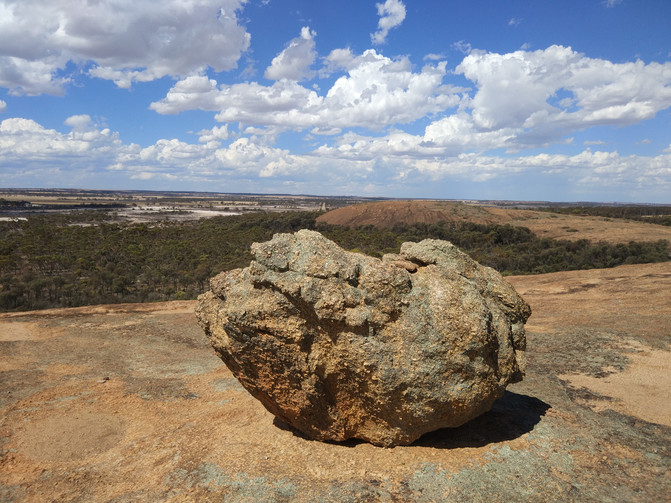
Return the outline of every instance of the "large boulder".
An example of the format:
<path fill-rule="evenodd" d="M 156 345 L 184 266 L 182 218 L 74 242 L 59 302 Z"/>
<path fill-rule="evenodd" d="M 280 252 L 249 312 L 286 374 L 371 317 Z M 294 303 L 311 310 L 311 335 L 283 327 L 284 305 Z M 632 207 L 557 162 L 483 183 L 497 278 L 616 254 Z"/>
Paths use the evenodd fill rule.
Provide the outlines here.
<path fill-rule="evenodd" d="M 398 255 L 386 255 L 382 260 L 344 250 L 315 231 L 302 230 L 295 234 L 276 234 L 270 242 L 252 245 L 253 260 L 249 267 L 222 273 L 211 280 L 211 291 L 200 296 L 196 314 L 214 349 L 244 387 L 274 415 L 314 439 L 340 441 L 355 437 L 384 447 L 410 443 L 427 432 L 446 427 L 456 427 L 489 410 L 495 400 L 503 395 L 506 385 L 523 379 L 524 326 L 531 308 L 495 270 L 480 265 L 447 241 L 431 240 L 403 244 Z"/>

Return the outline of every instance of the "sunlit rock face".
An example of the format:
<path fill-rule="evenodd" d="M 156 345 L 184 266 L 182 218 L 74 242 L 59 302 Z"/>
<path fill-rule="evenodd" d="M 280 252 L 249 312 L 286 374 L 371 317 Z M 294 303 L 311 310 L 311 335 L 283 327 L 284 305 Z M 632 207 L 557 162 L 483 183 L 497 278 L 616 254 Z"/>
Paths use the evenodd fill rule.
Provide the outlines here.
<path fill-rule="evenodd" d="M 429 431 L 460 425 L 490 409 L 494 401 L 503 395 L 506 385 L 523 379 L 524 325 L 531 312 L 529 306 L 495 270 L 480 265 L 447 241 L 431 240 L 403 244 L 399 254 L 383 256 L 382 260 L 343 250 L 317 232 L 304 230 L 291 234 L 278 234 L 269 242 L 252 245 L 253 259 L 249 267 L 222 273 L 211 280 L 211 290 L 200 297 L 196 314 L 214 349 L 245 388 L 271 412 L 312 439 L 338 441 L 355 438 L 386 447 L 410 443 Z"/>

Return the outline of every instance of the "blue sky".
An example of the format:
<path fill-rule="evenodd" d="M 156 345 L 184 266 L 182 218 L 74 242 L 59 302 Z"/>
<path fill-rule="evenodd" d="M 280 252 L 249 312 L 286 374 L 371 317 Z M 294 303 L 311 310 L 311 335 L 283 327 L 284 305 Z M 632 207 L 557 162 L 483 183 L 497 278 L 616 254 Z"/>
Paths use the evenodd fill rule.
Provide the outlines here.
<path fill-rule="evenodd" d="M 667 0 L 563 0 L 359 1 L 243 0 L 0 0 L 0 187 L 53 187 L 172 190 L 473 199 L 509 199 L 567 201 L 671 202 L 671 3 Z"/>

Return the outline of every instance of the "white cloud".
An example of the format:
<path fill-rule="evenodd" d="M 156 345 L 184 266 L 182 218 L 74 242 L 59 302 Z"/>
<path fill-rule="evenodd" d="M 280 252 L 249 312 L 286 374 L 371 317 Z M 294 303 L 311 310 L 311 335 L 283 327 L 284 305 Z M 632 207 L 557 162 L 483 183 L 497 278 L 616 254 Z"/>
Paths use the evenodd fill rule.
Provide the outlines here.
<path fill-rule="evenodd" d="M 165 75 L 161 72 L 157 72 L 149 69 L 141 70 L 117 69 L 110 67 L 105 67 L 97 66 L 89 70 L 89 75 L 96 78 L 113 81 L 116 86 L 124 89 L 128 89 L 132 86 L 133 82 L 149 82 Z"/>
<path fill-rule="evenodd" d="M 199 132 L 199 142 L 203 143 L 218 142 L 229 139 L 228 125 L 226 124 L 222 126 L 216 126 L 209 130 L 203 130 Z"/>
<path fill-rule="evenodd" d="M 167 96 L 163 100 L 151 104 L 150 108 L 162 114 L 175 114 L 188 110 L 199 109 L 213 111 L 217 110 L 216 102 L 220 94 L 216 81 L 205 76 L 199 75 L 193 75 L 177 82 L 170 90 Z"/>
<path fill-rule="evenodd" d="M 10 94 L 17 95 L 21 94 L 34 95 L 45 94 L 63 95 L 63 86 L 69 82 L 69 78 L 55 76 L 57 70 L 64 68 L 69 58 L 62 54 L 45 54 L 41 60 L 36 61 L 5 55 L 0 55 L 0 87 L 10 88 Z M 0 24 L 0 39 L 2 38 L 2 28 Z M 0 40 L 0 49 L 3 48 L 3 41 Z"/>
<path fill-rule="evenodd" d="M 76 184 L 78 180 L 95 171 L 110 165 L 120 156 L 136 150 L 137 146 L 123 144 L 116 133 L 112 133 L 109 129 L 97 130 L 74 130 L 66 134 L 46 128 L 34 121 L 22 118 L 9 118 L 0 122 L 0 185 L 9 186 L 28 183 L 32 186 L 60 186 Z"/>
<path fill-rule="evenodd" d="M 2 113 L 6 111 L 7 107 L 6 101 L 0 100 L 0 113 Z"/>
<path fill-rule="evenodd" d="M 459 99 L 453 88 L 443 85 L 443 78 L 446 72 L 446 62 L 424 66 L 420 73 L 413 73 L 409 59 L 392 60 L 369 50 L 353 62 L 347 74 L 336 80 L 324 99 L 327 111 L 325 125 L 344 127 L 351 125 L 378 128 L 393 124 L 408 123 L 426 115 L 439 112 L 458 104 Z"/>
<path fill-rule="evenodd" d="M 581 58 L 570 50 L 554 46 L 546 51 L 529 52 L 521 51 L 506 54 L 484 53 L 469 54 L 456 69 L 456 73 L 461 73 L 470 80 L 476 83 L 478 89 L 472 101 L 472 115 L 475 123 L 481 128 L 490 130 L 503 127 L 521 127 L 530 116 L 541 111 L 549 111 L 551 108 L 547 101 L 557 89 L 556 80 L 559 72 L 565 72 L 571 62 L 578 62 Z"/>
<path fill-rule="evenodd" d="M 452 44 L 452 47 L 456 50 L 464 54 L 470 54 L 473 50 L 473 49 L 470 43 L 469 43 L 465 41 L 461 40 Z"/>
<path fill-rule="evenodd" d="M 512 132 L 501 131 L 477 132 L 465 114 L 456 114 L 431 123 L 426 129 L 424 135 L 413 135 L 400 130 L 394 130 L 383 136 L 365 136 L 352 133 L 343 134 L 333 146 L 322 145 L 315 150 L 318 155 L 335 159 L 366 160 L 401 158 L 413 161 L 439 159 L 444 159 L 464 153 L 478 152 L 505 147 L 507 141 L 514 137 Z"/>
<path fill-rule="evenodd" d="M 439 147 L 453 153 L 475 151 L 479 152 L 506 147 L 514 140 L 518 131 L 513 128 L 482 129 L 477 127 L 470 116 L 464 112 L 460 113 L 435 121 L 427 126 L 422 140 L 422 144 Z"/>
<path fill-rule="evenodd" d="M 80 115 L 76 115 L 68 117 L 64 122 L 64 124 L 68 125 L 75 131 L 81 131 L 89 129 L 92 121 L 90 116 L 87 114 Z"/>
<path fill-rule="evenodd" d="M 264 134 L 275 137 L 282 130 L 310 130 L 315 134 L 337 134 L 348 128 L 359 127 L 378 130 L 440 114 L 414 142 L 422 156 L 440 149 L 447 152 L 480 152 L 502 148 L 511 152 L 573 141 L 570 134 L 588 127 L 606 125 L 628 125 L 652 118 L 656 113 L 671 106 L 671 64 L 637 62 L 616 64 L 605 60 L 588 58 L 566 47 L 552 46 L 540 51 L 517 51 L 505 54 L 471 51 L 455 70 L 474 83 L 474 90 L 450 87 L 442 84 L 447 71 L 445 61 L 414 71 L 408 58 L 392 60 L 371 49 L 357 56 L 348 49 L 333 50 L 324 60 L 323 73 L 345 71 L 323 95 L 286 78 L 266 87 L 256 82 L 221 86 L 206 76 L 190 76 L 176 83 L 164 99 L 152 104 L 151 108 L 163 114 L 199 109 L 217 112 L 216 119 L 221 122 L 273 128 Z M 445 115 L 451 107 L 459 107 L 450 115 Z"/>
<path fill-rule="evenodd" d="M 608 8 L 611 8 L 621 3 L 622 3 L 623 0 L 605 0 L 603 1 L 604 5 Z"/>
<path fill-rule="evenodd" d="M 100 130 L 79 127 L 84 123 L 80 118 L 88 116 L 73 116 L 71 125 L 73 129 L 70 133 L 64 134 L 52 129 L 46 129 L 38 123 L 30 119 L 16 118 L 5 119 L 0 124 L 0 151 L 10 160 L 15 156 L 19 160 L 19 153 L 28 160 L 47 159 L 52 156 L 56 161 L 62 156 L 67 157 L 87 152 L 100 151 L 108 152 L 122 145 L 116 134 L 112 134 L 108 128 Z"/>
<path fill-rule="evenodd" d="M 90 74 L 96 77 L 113 80 L 119 87 L 129 87 L 133 81 L 148 81 L 168 75 L 183 76 L 211 67 L 218 72 L 235 68 L 242 53 L 248 49 L 251 38 L 237 18 L 237 12 L 248 0 L 166 0 L 158 4 L 152 0 L 117 0 L 113 2 L 45 2 L 41 0 L 0 0 L 0 86 L 6 87 L 16 94 L 61 94 L 69 78 L 60 74 L 69 62 L 82 65 L 92 61 L 95 65 Z"/>
<path fill-rule="evenodd" d="M 635 63 L 613 64 L 607 61 L 586 58 L 568 48 L 553 46 L 544 51 L 527 52 L 519 51 L 509 54 L 471 53 L 457 69 L 477 85 L 473 96 L 462 100 L 454 88 L 443 94 L 441 65 L 423 70 L 421 74 L 411 73 L 408 60 L 391 61 L 370 50 L 357 58 L 347 49 L 329 55 L 326 65 L 348 68 L 350 72 L 336 81 L 324 98 L 294 83 L 266 87 L 246 84 L 238 88 L 223 87 L 215 95 L 213 80 L 192 98 L 177 95 L 155 105 L 160 112 L 162 107 L 191 106 L 205 96 L 213 96 L 212 110 L 221 109 L 217 120 L 299 129 L 312 128 L 313 134 L 337 134 L 343 129 L 356 126 L 377 129 L 412 120 L 460 104 L 459 110 L 451 115 L 436 119 L 427 126 L 422 136 L 397 132 L 382 138 L 357 137 L 354 142 L 340 141 L 336 147 L 324 147 L 319 154 L 353 158 L 372 159 L 376 156 L 401 153 L 418 158 L 455 155 L 466 152 L 478 153 L 501 148 L 514 152 L 524 148 L 571 142 L 572 138 L 562 136 L 590 126 L 607 124 L 624 125 L 650 118 L 658 111 L 671 106 L 669 65 Z M 408 82 L 413 79 L 418 82 L 414 87 Z M 432 98 L 436 107 L 430 107 Z"/>
<path fill-rule="evenodd" d="M 218 150 L 215 155 L 222 167 L 244 173 L 254 173 L 263 178 L 286 175 L 292 173 L 299 173 L 304 175 L 308 166 L 308 160 L 300 156 L 292 155 L 286 150 L 273 148 L 254 142 L 247 138 L 241 138 L 233 142 L 228 148 Z"/>
<path fill-rule="evenodd" d="M 575 155 L 557 154 L 544 154 L 511 157 L 485 154 L 476 152 L 453 154 L 427 150 L 421 151 L 422 146 L 410 135 L 392 134 L 382 140 L 352 136 L 348 142 L 332 148 L 324 146 L 313 152 L 323 161 L 328 160 L 343 169 L 348 165 L 354 176 L 359 162 L 375 163 L 376 170 L 383 166 L 392 169 L 395 188 L 401 194 L 399 186 L 410 181 L 414 184 L 431 183 L 450 181 L 477 182 L 490 182 L 497 179 L 538 174 L 558 178 L 569 182 L 576 191 L 584 191 L 587 178 L 593 198 L 598 198 L 598 194 L 607 187 L 611 190 L 632 194 L 631 198 L 661 198 L 668 201 L 667 191 L 671 190 L 671 145 L 665 154 L 654 157 L 630 155 L 622 156 L 616 152 L 592 151 L 588 149 Z"/>
<path fill-rule="evenodd" d="M 4 135 L 20 134 L 26 132 L 41 132 L 43 131 L 48 132 L 42 126 L 33 120 L 21 118 L 9 118 L 11 119 L 6 119 L 0 122 L 0 132 Z"/>
<path fill-rule="evenodd" d="M 378 29 L 375 33 L 371 34 L 371 40 L 373 44 L 382 44 L 386 42 L 386 38 L 390 30 L 400 25 L 406 17 L 406 9 L 404 4 L 399 0 L 386 0 L 384 4 L 378 3 L 376 5 L 380 18 L 378 22 Z"/>
<path fill-rule="evenodd" d="M 266 86 L 256 83 L 249 83 L 217 86 L 216 81 L 203 76 L 192 76 L 176 83 L 163 100 L 151 104 L 151 108 L 159 113 L 166 114 L 178 113 L 186 110 L 197 109 L 219 111 L 218 118 L 221 122 L 239 122 L 258 125 L 282 125 L 299 128 L 307 120 L 305 111 L 321 104 L 322 100 L 315 92 L 292 81 L 283 80 L 275 82 L 272 86 Z"/>
<path fill-rule="evenodd" d="M 618 64 L 605 60 L 588 58 L 566 47 L 552 46 L 544 50 L 530 52 L 520 51 L 506 54 L 484 53 L 470 53 L 455 70 L 477 84 L 477 91 L 469 104 L 473 122 L 479 130 L 488 131 L 511 128 L 518 130 L 517 143 L 519 147 L 543 145 L 573 131 L 600 125 L 628 125 L 652 118 L 658 112 L 671 106 L 671 63 L 644 63 L 640 61 Z M 559 93 L 571 95 L 569 99 L 554 100 Z"/>
<path fill-rule="evenodd" d="M 120 156 L 117 163 L 108 168 L 118 174 L 122 174 L 132 179 L 171 179 L 186 183 L 200 183 L 209 188 L 226 186 L 231 187 L 243 180 L 257 180 L 271 178 L 282 178 L 293 174 L 302 177 L 309 173 L 312 168 L 307 158 L 291 154 L 287 150 L 271 147 L 261 142 L 243 136 L 226 146 L 208 141 L 204 144 L 190 144 L 177 140 L 159 140 L 156 144 L 124 156 Z"/>
<path fill-rule="evenodd" d="M 106 173 L 128 180 L 166 180 L 188 182 L 221 183 L 222 177 L 257 178 L 280 177 L 295 173 L 306 173 L 312 169 L 307 158 L 290 154 L 287 150 L 270 147 L 249 138 L 239 138 L 226 147 L 220 144 L 229 137 L 226 126 L 213 128 L 210 132 L 202 131 L 199 143 L 192 144 L 175 139 L 161 139 L 144 149 L 135 144 L 124 144 L 110 129 L 97 130 L 89 128 L 85 131 L 75 129 L 86 124 L 85 116 L 73 116 L 67 121 L 74 131 L 65 134 L 45 127 L 32 120 L 20 118 L 6 119 L 0 123 L 0 185 L 12 185 L 11 180 L 32 175 L 32 186 L 41 186 L 45 183 L 57 183 L 61 186 L 71 181 L 69 173 L 91 173 L 95 171 L 102 176 Z"/>
<path fill-rule="evenodd" d="M 239 122 L 250 125 L 275 126 L 297 130 L 316 128 L 323 130 L 357 127 L 377 129 L 393 124 L 409 123 L 427 115 L 441 112 L 460 103 L 459 90 L 443 85 L 443 78 L 446 73 L 446 62 L 426 66 L 418 73 L 413 71 L 408 58 L 395 60 L 385 57 L 371 49 L 356 57 L 348 51 L 331 54 L 330 64 L 347 67 L 347 74 L 339 77 L 324 96 L 293 81 L 281 80 L 270 86 L 251 83 L 217 86 L 216 82 L 203 76 L 192 76 L 176 83 L 163 100 L 153 103 L 150 107 L 161 114 L 169 114 L 197 108 L 219 112 L 215 118 L 221 122 Z"/>
<path fill-rule="evenodd" d="M 313 76 L 314 72 L 310 71 L 310 67 L 314 62 L 316 58 L 316 54 L 314 38 L 317 34 L 308 27 L 303 27 L 301 31 L 301 36 L 291 40 L 286 48 L 277 56 L 273 59 L 271 64 L 266 70 L 264 76 L 269 79 L 274 80 L 286 79 L 294 81 L 299 81 Z"/>
<path fill-rule="evenodd" d="M 324 58 L 325 67 L 319 70 L 320 77 L 326 77 L 338 71 L 345 70 L 349 70 L 355 63 L 356 57 L 349 48 L 339 48 L 331 51 L 328 56 Z"/>
<path fill-rule="evenodd" d="M 324 193 L 324 186 L 334 193 L 360 193 L 366 186 L 374 194 L 394 194 L 407 197 L 409 188 L 438 183 L 467 182 L 480 183 L 519 176 L 520 183 L 535 173 L 563 180 L 577 191 L 589 190 L 591 199 L 610 198 L 610 194 L 631 194 L 630 199 L 647 200 L 667 200 L 671 189 L 671 146 L 659 156 L 623 156 L 616 152 L 586 150 L 575 154 L 542 154 L 523 156 L 507 156 L 476 152 L 457 152 L 449 147 L 425 142 L 425 137 L 412 135 L 396 130 L 381 138 L 345 133 L 333 147 L 323 146 L 304 154 L 297 154 L 266 144 L 263 138 L 241 137 L 224 146 L 228 133 L 224 126 L 200 132 L 201 142 L 189 143 L 174 139 L 162 139 L 145 148 L 121 142 L 117 134 L 89 126 L 88 130 L 63 133 L 45 128 L 31 119 L 11 118 L 0 122 L 0 186 L 17 183 L 40 186 L 46 183 L 77 185 L 77 176 L 109 177 L 122 186 L 151 180 L 154 188 L 164 182 L 210 190 L 243 190 L 250 187 L 263 187 L 273 191 L 299 190 Z M 448 127 L 442 122 L 437 122 L 434 129 Z M 72 119 L 71 123 L 84 124 L 84 119 Z M 476 137 L 467 141 L 476 144 L 480 140 Z"/>
<path fill-rule="evenodd" d="M 197 144 L 191 144 L 175 139 L 160 139 L 153 145 L 142 149 L 137 160 L 139 160 L 145 163 L 149 162 L 163 164 L 182 164 L 192 161 L 199 161 L 203 155 L 210 147 Z"/>

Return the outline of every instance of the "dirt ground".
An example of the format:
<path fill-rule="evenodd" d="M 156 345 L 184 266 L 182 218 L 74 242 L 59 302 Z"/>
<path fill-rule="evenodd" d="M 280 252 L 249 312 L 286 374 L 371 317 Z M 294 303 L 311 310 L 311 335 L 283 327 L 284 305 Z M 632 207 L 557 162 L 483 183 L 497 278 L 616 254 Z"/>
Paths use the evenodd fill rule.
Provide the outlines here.
<path fill-rule="evenodd" d="M 194 302 L 107 306 L 0 315 L 0 501 L 131 502 L 246 501 L 388 501 L 410 502 L 467 501 L 668 501 L 671 494 L 671 427 L 669 420 L 671 353 L 671 264 L 667 263 L 509 278 L 535 311 L 528 323 L 528 364 L 526 380 L 513 386 L 491 411 L 459 428 L 430 433 L 411 446 L 386 449 L 359 442 L 332 444 L 306 440 L 279 422 L 243 390 L 210 348 L 193 315 Z"/>
<path fill-rule="evenodd" d="M 596 242 L 601 241 L 614 244 L 632 241 L 655 241 L 663 239 L 671 241 L 671 227 L 642 222 L 594 217 L 557 214 L 537 211 L 478 206 L 442 201 L 412 200 L 414 201 L 387 201 L 354 205 L 336 209 L 320 216 L 316 221 L 329 224 L 355 227 L 369 224 L 381 227 L 392 227 L 397 224 L 434 223 L 442 220 L 449 222 L 473 222 L 483 224 L 505 224 L 526 227 L 540 237 L 572 240 L 585 239 Z"/>

